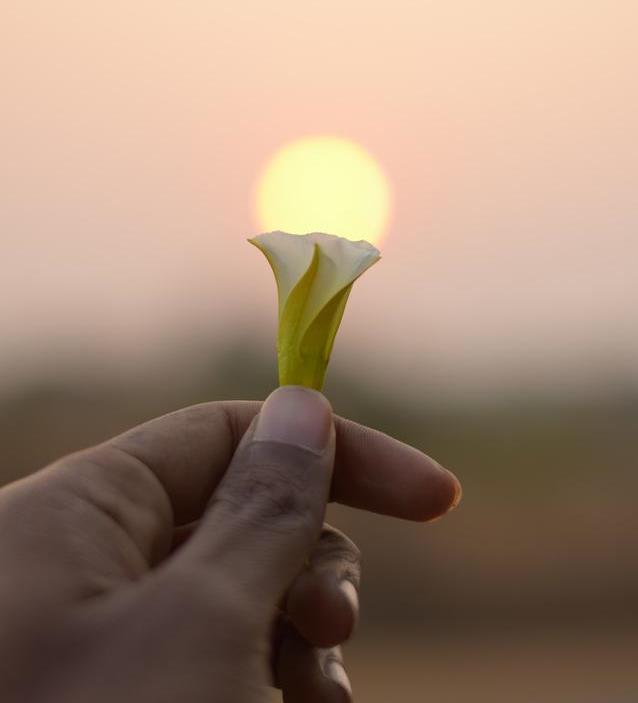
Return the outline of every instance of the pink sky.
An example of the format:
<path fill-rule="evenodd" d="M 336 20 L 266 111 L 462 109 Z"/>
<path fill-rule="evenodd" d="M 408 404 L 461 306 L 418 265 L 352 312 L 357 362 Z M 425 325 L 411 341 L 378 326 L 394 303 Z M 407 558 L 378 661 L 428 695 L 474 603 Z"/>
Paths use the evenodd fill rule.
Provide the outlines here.
<path fill-rule="evenodd" d="M 636 2 L 582 1 L 334 2 L 166 2 L 162 0 L 97 3 L 63 0 L 54 3 L 8 0 L 0 11 L 0 79 L 3 87 L 0 126 L 0 323 L 3 333 L 0 361 L 5 377 L 18 375 L 39 359 L 81 347 L 112 365 L 145 359 L 187 336 L 230 336 L 241 323 L 255 325 L 270 339 L 274 336 L 275 294 L 269 270 L 244 238 L 256 232 L 251 208 L 255 180 L 266 159 L 285 142 L 308 134 L 329 133 L 359 141 L 379 159 L 393 186 L 396 208 L 380 262 L 355 288 L 335 350 L 335 364 L 360 353 L 363 365 L 401 383 L 418 371 L 424 382 L 493 384 L 504 378 L 583 379 L 608 367 L 638 377 L 638 47 Z"/>

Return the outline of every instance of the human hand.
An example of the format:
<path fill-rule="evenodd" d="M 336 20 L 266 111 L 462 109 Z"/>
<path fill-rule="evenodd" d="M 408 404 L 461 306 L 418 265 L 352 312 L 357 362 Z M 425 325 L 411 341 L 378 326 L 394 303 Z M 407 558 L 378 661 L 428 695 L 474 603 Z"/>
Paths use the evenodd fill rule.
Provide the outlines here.
<path fill-rule="evenodd" d="M 297 386 L 276 390 L 264 404 L 249 402 L 207 403 L 158 418 L 98 446 L 64 458 L 44 470 L 0 490 L 0 687 L 3 703 L 173 703 L 259 703 L 266 700 L 274 673 L 288 703 L 327 703 L 350 700 L 349 687 L 337 647 L 352 631 L 357 611 L 358 559 L 355 546 L 339 533 L 322 526 L 327 500 L 412 520 L 428 520 L 447 512 L 461 497 L 457 479 L 420 452 L 375 431 L 333 416 L 323 395 Z"/>

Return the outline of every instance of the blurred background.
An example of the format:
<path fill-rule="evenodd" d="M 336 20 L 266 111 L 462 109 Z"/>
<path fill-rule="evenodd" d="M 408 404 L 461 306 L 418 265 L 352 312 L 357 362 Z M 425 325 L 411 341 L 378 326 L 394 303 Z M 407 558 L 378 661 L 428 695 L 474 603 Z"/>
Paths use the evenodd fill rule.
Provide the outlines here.
<path fill-rule="evenodd" d="M 330 518 L 358 542 L 365 556 L 361 629 L 347 651 L 356 696 L 367 703 L 395 700 L 446 703 L 627 703 L 638 699 L 638 519 L 635 502 L 638 487 L 638 55 L 636 2 L 522 0 L 241 2 L 120 0 L 105 2 L 5 0 L 0 11 L 0 292 L 0 479 L 5 483 L 35 470 L 59 455 L 106 438 L 136 423 L 187 404 L 222 398 L 264 398 L 276 384 L 276 300 L 272 276 L 261 256 L 244 241 L 262 228 L 255 200 L 260 175 L 273 155 L 296 139 L 320 133 L 354 141 L 371 153 L 390 186 L 393 207 L 379 244 L 384 259 L 355 286 L 333 354 L 326 392 L 339 413 L 388 432 L 429 452 L 463 479 L 464 499 L 457 512 L 431 525 L 412 525 L 335 506 Z"/>

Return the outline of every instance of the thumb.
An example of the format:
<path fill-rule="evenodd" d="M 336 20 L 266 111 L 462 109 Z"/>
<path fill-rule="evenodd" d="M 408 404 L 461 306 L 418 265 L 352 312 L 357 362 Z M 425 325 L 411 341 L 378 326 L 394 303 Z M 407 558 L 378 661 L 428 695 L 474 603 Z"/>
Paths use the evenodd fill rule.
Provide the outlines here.
<path fill-rule="evenodd" d="M 233 590 L 238 590 L 258 607 L 272 610 L 302 567 L 310 551 L 319 537 L 330 492 L 335 448 L 335 435 L 331 405 L 320 392 L 297 386 L 285 386 L 272 393 L 242 439 L 196 533 L 182 552 L 181 559 L 206 563 L 214 569 L 214 578 L 221 578 Z"/>

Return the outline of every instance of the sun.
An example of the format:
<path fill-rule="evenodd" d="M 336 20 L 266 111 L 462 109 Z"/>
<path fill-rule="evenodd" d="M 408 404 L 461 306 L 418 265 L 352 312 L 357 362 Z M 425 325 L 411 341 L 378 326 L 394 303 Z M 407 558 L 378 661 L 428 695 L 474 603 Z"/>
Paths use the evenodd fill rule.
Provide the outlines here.
<path fill-rule="evenodd" d="M 380 165 L 366 149 L 351 140 L 329 136 L 319 136 L 300 139 L 287 144 L 272 156 L 259 179 L 256 192 L 256 213 L 259 225 L 264 231 L 279 230 L 297 234 L 318 231 L 339 235 L 355 241 L 363 239 L 377 245 L 386 230 L 390 214 L 391 200 L 389 183 Z"/>

